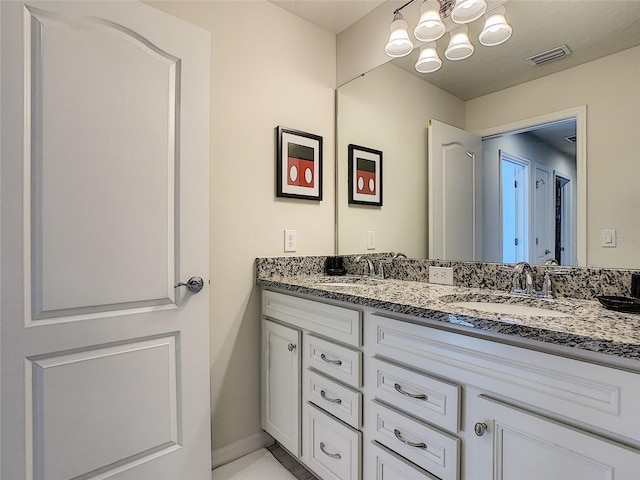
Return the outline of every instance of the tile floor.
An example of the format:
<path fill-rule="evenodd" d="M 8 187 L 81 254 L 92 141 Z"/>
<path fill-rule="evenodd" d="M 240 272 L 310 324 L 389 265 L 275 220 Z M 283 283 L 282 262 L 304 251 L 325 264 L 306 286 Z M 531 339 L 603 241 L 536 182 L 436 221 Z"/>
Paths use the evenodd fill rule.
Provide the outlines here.
<path fill-rule="evenodd" d="M 257 479 L 268 480 L 318 480 L 315 476 L 299 463 L 298 461 L 279 445 L 276 443 L 264 449 L 261 449 L 226 465 L 219 467 L 212 472 L 211 480 L 253 480 Z"/>

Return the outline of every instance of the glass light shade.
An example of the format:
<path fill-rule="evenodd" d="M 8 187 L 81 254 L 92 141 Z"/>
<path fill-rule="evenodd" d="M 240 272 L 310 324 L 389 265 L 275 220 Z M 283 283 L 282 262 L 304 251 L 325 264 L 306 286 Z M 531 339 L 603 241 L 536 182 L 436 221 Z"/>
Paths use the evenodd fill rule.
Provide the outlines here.
<path fill-rule="evenodd" d="M 394 58 L 406 56 L 413 50 L 413 44 L 408 35 L 408 23 L 403 19 L 402 14 L 398 13 L 394 16 L 394 20 L 391 24 L 390 29 L 390 37 L 385 47 L 386 54 Z"/>
<path fill-rule="evenodd" d="M 442 67 L 442 61 L 439 57 L 436 50 L 436 42 L 429 42 L 420 48 L 420 53 L 415 66 L 416 71 L 420 73 L 431 73 L 436 71 Z"/>
<path fill-rule="evenodd" d="M 471 56 L 474 52 L 474 47 L 470 42 L 468 36 L 468 27 L 464 25 L 450 32 L 451 40 L 445 52 L 445 57 L 450 60 L 456 61 L 465 59 Z"/>
<path fill-rule="evenodd" d="M 420 41 L 428 42 L 437 40 L 444 35 L 446 29 L 444 24 L 441 19 L 439 11 L 441 6 L 437 0 L 427 0 L 420 6 L 420 18 L 417 25 L 414 30 L 414 36 Z"/>
<path fill-rule="evenodd" d="M 500 6 L 485 15 L 486 21 L 483 29 L 479 36 L 479 40 L 482 45 L 489 46 L 497 46 L 507 41 L 510 37 L 512 33 L 512 27 L 507 22 L 504 16 L 505 12 L 504 6 Z"/>
<path fill-rule="evenodd" d="M 453 9 L 450 16 L 455 23 L 462 24 L 469 23 L 481 17 L 485 12 L 487 8 L 486 0 L 458 0 Z"/>

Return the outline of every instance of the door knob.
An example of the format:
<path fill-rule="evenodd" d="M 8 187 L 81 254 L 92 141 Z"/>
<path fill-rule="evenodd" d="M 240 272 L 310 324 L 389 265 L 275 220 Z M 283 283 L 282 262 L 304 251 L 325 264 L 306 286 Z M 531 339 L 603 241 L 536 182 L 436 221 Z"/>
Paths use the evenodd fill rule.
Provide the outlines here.
<path fill-rule="evenodd" d="M 197 277 L 193 276 L 185 283 L 179 283 L 174 286 L 175 289 L 182 286 L 186 286 L 189 291 L 193 293 L 197 293 L 201 291 L 204 285 L 204 281 L 201 277 Z"/>
<path fill-rule="evenodd" d="M 289 343 L 288 346 L 288 351 L 292 352 L 295 348 L 296 350 L 296 345 L 292 343 Z"/>
<path fill-rule="evenodd" d="M 479 422 L 477 423 L 476 423 L 474 427 L 474 431 L 477 436 L 483 436 L 487 429 L 487 427 L 486 423 Z"/>

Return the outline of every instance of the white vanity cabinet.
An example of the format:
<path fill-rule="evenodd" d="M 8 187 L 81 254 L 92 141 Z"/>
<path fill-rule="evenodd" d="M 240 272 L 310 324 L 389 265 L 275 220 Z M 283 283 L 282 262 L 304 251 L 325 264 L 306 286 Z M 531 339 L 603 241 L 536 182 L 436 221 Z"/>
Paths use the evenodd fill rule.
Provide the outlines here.
<path fill-rule="evenodd" d="M 368 420 L 379 411 L 381 403 L 396 415 L 407 419 L 407 434 L 397 427 L 415 446 L 425 444 L 420 455 L 406 453 L 407 445 L 403 442 L 397 443 L 388 433 L 384 439 L 378 433 L 386 421 L 376 420 L 366 424 L 366 434 L 408 460 L 443 479 L 563 480 L 568 479 L 637 479 L 640 468 L 640 374 L 460 334 L 381 315 L 367 314 L 364 322 L 366 351 L 365 370 L 375 383 L 367 382 L 376 399 L 365 404 L 365 415 Z M 430 397 L 429 390 L 436 390 L 436 403 L 448 408 L 427 409 L 427 400 L 423 398 L 420 410 L 414 404 L 418 399 L 394 401 L 386 395 L 396 383 L 409 393 Z M 431 459 L 424 455 L 430 448 L 428 430 L 421 431 L 418 427 L 439 432 L 444 440 L 437 441 Z M 459 414 L 462 421 L 458 427 L 446 418 L 448 414 Z M 365 475 L 371 461 L 365 450 Z M 380 371 L 385 374 L 369 372 L 370 364 Z M 458 451 L 450 442 L 458 438 Z"/>
<path fill-rule="evenodd" d="M 337 306 L 271 291 L 264 291 L 262 310 L 262 416 L 263 428 L 318 476 L 324 480 L 360 480 L 362 437 L 361 431 L 363 402 L 360 388 L 362 384 L 362 342 L 361 311 Z"/>
<path fill-rule="evenodd" d="M 626 363 L 627 368 L 617 368 L 618 363 L 565 357 L 512 342 L 506 337 L 473 336 L 462 330 L 411 316 L 396 316 L 364 306 L 305 298 L 264 290 L 263 295 L 263 427 L 322 480 L 490 480 L 580 480 L 584 479 L 637 480 L 640 470 L 640 370 Z"/>

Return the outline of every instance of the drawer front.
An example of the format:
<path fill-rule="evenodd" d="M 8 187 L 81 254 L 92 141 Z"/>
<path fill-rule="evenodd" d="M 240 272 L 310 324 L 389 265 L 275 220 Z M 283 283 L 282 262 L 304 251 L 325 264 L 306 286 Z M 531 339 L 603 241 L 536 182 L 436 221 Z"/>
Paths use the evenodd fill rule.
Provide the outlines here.
<path fill-rule="evenodd" d="M 375 397 L 428 422 L 435 424 L 439 427 L 455 433 L 459 431 L 461 387 L 403 367 L 398 366 L 378 358 L 371 358 L 371 367 L 366 370 L 366 384 L 373 387 L 373 393 Z"/>
<path fill-rule="evenodd" d="M 455 480 L 459 478 L 460 467 L 460 440 L 453 436 L 439 431 L 428 425 L 418 421 L 377 402 L 374 401 L 368 404 L 372 410 L 365 412 L 366 421 L 372 432 L 375 440 L 443 480 Z M 368 423 L 371 419 L 372 424 Z"/>
<path fill-rule="evenodd" d="M 640 441 L 639 415 L 640 393 L 640 374 L 528 349 L 432 328 L 372 314 L 367 317 L 365 324 L 366 342 L 377 355 L 396 359 L 400 362 L 411 365 L 426 365 L 440 377 L 451 378 L 460 383 L 481 386 L 485 391 L 500 392 L 500 395 L 573 420 Z"/>
<path fill-rule="evenodd" d="M 303 376 L 304 400 L 311 402 L 343 421 L 355 429 L 359 429 L 361 425 L 362 398 L 362 394 L 338 383 L 318 373 L 309 370 L 305 370 Z"/>
<path fill-rule="evenodd" d="M 364 478 L 374 480 L 439 480 L 439 479 L 413 464 L 377 442 L 372 442 L 365 455 L 370 455 L 364 459 Z M 374 469 L 369 472 L 368 469 Z"/>
<path fill-rule="evenodd" d="M 305 440 L 303 447 L 303 459 L 308 466 L 324 480 L 358 480 L 360 476 L 361 433 L 345 425 L 339 421 L 327 415 L 312 404 L 306 403 L 303 407 L 304 416 Z"/>
<path fill-rule="evenodd" d="M 356 388 L 361 387 L 361 371 L 362 353 L 311 335 L 304 335 L 303 342 L 304 367 L 312 368 Z"/>
<path fill-rule="evenodd" d="M 361 312 L 345 308 L 265 290 L 262 303 L 263 315 L 294 325 L 301 329 L 316 333 L 356 347 L 361 346 Z"/>

